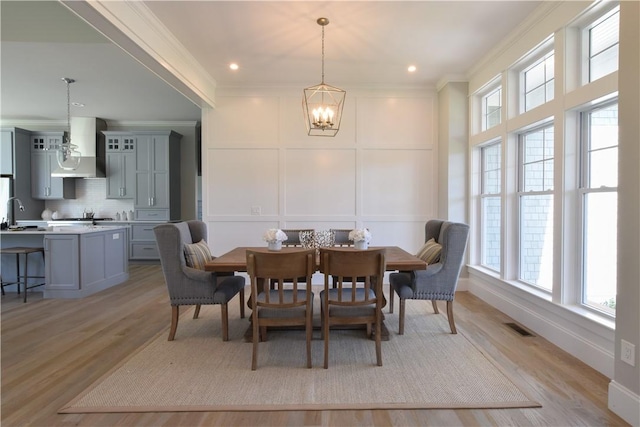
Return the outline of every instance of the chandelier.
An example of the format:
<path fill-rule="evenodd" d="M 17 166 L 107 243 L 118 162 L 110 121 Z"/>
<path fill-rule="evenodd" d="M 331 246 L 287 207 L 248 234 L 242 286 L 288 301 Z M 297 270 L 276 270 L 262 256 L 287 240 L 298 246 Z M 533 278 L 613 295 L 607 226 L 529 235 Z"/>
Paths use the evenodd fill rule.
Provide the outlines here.
<path fill-rule="evenodd" d="M 78 146 L 71 143 L 70 107 L 70 84 L 75 82 L 74 79 L 63 77 L 62 80 L 67 84 L 67 134 L 57 152 L 57 160 L 60 167 L 66 170 L 76 170 L 80 164 L 81 158 L 81 154 L 78 150 Z"/>
<path fill-rule="evenodd" d="M 341 121 L 346 91 L 332 86 L 325 83 L 324 78 L 324 27 L 329 24 L 329 20 L 323 17 L 317 19 L 317 23 L 322 27 L 322 79 L 320 84 L 310 87 L 304 89 L 303 106 L 303 111 L 307 130 L 309 136 L 335 136 L 339 130 Z"/>

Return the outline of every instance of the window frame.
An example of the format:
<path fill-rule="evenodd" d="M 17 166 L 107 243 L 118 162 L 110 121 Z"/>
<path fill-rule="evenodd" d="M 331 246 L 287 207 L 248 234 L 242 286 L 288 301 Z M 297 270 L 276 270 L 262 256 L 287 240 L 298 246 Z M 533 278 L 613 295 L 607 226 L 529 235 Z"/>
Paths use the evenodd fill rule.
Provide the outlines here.
<path fill-rule="evenodd" d="M 609 9 L 599 14 L 592 20 L 585 25 L 581 27 L 581 33 L 582 47 L 581 51 L 582 65 L 582 84 L 585 85 L 604 77 L 617 71 L 619 67 L 609 73 L 602 75 L 596 79 L 592 79 L 591 61 L 593 57 L 598 55 L 591 55 L 591 31 L 596 27 L 614 15 L 620 13 L 620 8 L 619 4 L 612 4 Z M 599 54 L 619 44 L 619 27 L 618 29 L 618 37 L 617 42 L 600 51 Z"/>
<path fill-rule="evenodd" d="M 520 88 L 519 92 L 520 106 L 520 113 L 522 114 L 532 110 L 551 101 L 555 98 L 555 51 L 553 45 L 549 46 L 549 47 L 530 57 L 526 64 L 519 72 L 519 76 Z M 541 84 L 527 91 L 526 82 L 526 74 L 539 64 L 544 63 L 550 58 L 548 57 L 553 57 L 554 65 L 554 71 L 550 79 L 546 79 L 546 64 L 545 67 L 545 79 Z M 527 95 L 531 93 L 535 90 L 542 87 L 544 88 L 544 101 L 541 103 L 527 109 Z M 547 98 L 547 93 L 548 85 L 552 82 L 553 84 L 553 89 L 551 92 L 551 98 Z"/>
<path fill-rule="evenodd" d="M 550 120 L 529 128 L 528 128 L 517 133 L 517 182 L 515 195 L 517 200 L 516 207 L 517 212 L 516 216 L 518 241 L 516 246 L 518 255 L 517 258 L 516 280 L 520 283 L 549 295 L 552 294 L 554 285 L 553 280 L 553 274 L 550 288 L 545 287 L 523 279 L 522 251 L 523 233 L 523 215 L 522 202 L 524 197 L 529 196 L 542 196 L 546 195 L 550 196 L 553 204 L 551 215 L 553 220 L 555 205 L 555 179 L 553 188 L 534 191 L 525 191 L 524 149 L 523 148 L 525 136 L 536 132 L 549 130 L 553 135 L 555 131 L 554 121 Z M 554 170 L 556 161 L 555 154 L 550 158 L 543 157 L 542 161 L 551 160 L 554 162 Z M 554 258 L 555 254 L 552 254 L 552 265 L 548 267 L 553 271 L 555 260 Z M 552 235 L 555 240 L 555 230 L 552 230 Z M 554 148 L 555 146 L 555 136 L 554 138 Z"/>
<path fill-rule="evenodd" d="M 588 194 L 603 193 L 618 193 L 618 188 L 619 182 L 615 187 L 609 186 L 605 186 L 591 187 L 589 181 L 592 173 L 589 154 L 596 150 L 591 150 L 591 114 L 618 104 L 618 98 L 616 97 L 597 104 L 591 105 L 586 109 L 580 111 L 579 162 L 579 181 L 577 191 L 579 215 L 580 220 L 578 226 L 578 243 L 580 250 L 580 257 L 578 261 L 579 275 L 578 273 L 579 283 L 578 301 L 575 302 L 586 310 L 606 316 L 610 318 L 615 318 L 616 313 L 615 309 L 608 309 L 587 303 L 587 297 L 586 271 L 587 263 L 586 257 L 587 255 L 586 231 L 587 224 L 586 197 Z M 602 149 L 613 148 L 610 146 Z M 614 234 L 617 242 L 617 235 Z M 614 147 L 618 148 L 619 144 Z"/>
<path fill-rule="evenodd" d="M 481 266 L 499 274 L 502 272 L 502 264 L 503 258 L 502 253 L 503 249 L 502 238 L 503 233 L 502 226 L 502 215 L 503 205 L 502 196 L 504 187 L 503 180 L 503 164 L 502 143 L 502 139 L 494 139 L 479 147 L 480 149 L 480 188 L 479 195 L 480 203 L 479 208 L 480 230 L 480 256 L 479 258 Z M 500 198 L 500 235 L 499 239 L 500 245 L 500 256 L 499 265 L 497 269 L 485 263 L 485 259 L 486 255 L 485 250 L 485 221 L 484 200 L 488 198 L 494 198 L 496 197 Z M 486 190 L 486 184 L 485 179 L 487 170 L 485 170 L 485 150 L 497 146 L 500 157 L 498 172 L 500 177 L 499 191 L 495 193 L 488 193 Z"/>
<path fill-rule="evenodd" d="M 481 109 L 481 131 L 485 131 L 490 129 L 501 124 L 502 122 L 503 103 L 502 96 L 502 86 L 499 80 L 497 82 L 489 87 L 484 93 L 480 95 Z M 499 98 L 498 118 L 499 118 L 498 122 L 492 125 L 488 125 L 488 119 L 489 115 L 495 113 L 495 111 L 489 112 L 487 110 L 487 99 L 491 96 L 497 92 L 499 93 L 498 100 Z"/>

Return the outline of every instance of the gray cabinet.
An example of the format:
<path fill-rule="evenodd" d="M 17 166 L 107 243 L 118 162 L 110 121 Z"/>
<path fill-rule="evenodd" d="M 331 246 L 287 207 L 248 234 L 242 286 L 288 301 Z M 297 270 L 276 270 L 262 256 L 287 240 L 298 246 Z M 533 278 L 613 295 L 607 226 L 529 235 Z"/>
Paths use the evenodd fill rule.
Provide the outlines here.
<path fill-rule="evenodd" d="M 106 198 L 111 199 L 134 199 L 136 192 L 135 188 L 136 182 L 135 178 L 136 172 L 136 140 L 135 136 L 128 132 L 119 132 L 105 131 L 106 143 Z"/>
<path fill-rule="evenodd" d="M 13 165 L 13 133 L 11 130 L 7 130 L 3 129 L 0 133 L 0 175 L 13 175 L 14 170 Z"/>
<path fill-rule="evenodd" d="M 45 259 L 45 271 L 46 283 L 44 293 L 45 298 L 78 298 L 83 297 L 123 282 L 128 279 L 128 266 L 126 228 L 108 230 L 76 234 L 51 233 L 44 236 Z"/>
<path fill-rule="evenodd" d="M 45 274 L 46 280 L 45 291 L 68 291 L 80 289 L 80 272 L 79 235 L 49 235 L 44 238 L 45 258 Z"/>
<path fill-rule="evenodd" d="M 135 223 L 131 225 L 130 234 L 130 258 L 137 260 L 159 260 L 159 254 L 153 230 L 153 228 L 160 223 Z"/>
<path fill-rule="evenodd" d="M 33 198 L 45 200 L 50 199 L 75 199 L 75 181 L 71 178 L 65 178 L 51 177 L 51 173 L 58 168 L 57 157 L 57 151 L 63 142 L 64 132 L 34 132 L 31 136 L 31 193 Z"/>
<path fill-rule="evenodd" d="M 136 220 L 173 220 L 180 219 L 181 212 L 180 207 L 180 147 L 179 143 L 182 136 L 174 131 L 163 131 L 159 132 L 144 132 L 136 133 L 136 161 L 135 184 L 135 196 L 134 203 Z"/>
<path fill-rule="evenodd" d="M 11 195 L 20 199 L 25 207 L 25 211 L 13 210 L 16 220 L 21 220 L 38 219 L 45 206 L 44 201 L 32 198 L 31 183 L 31 158 L 30 139 L 31 133 L 25 129 L 13 128 L 0 128 L 0 171 L 3 176 L 9 176 L 13 178 L 13 186 Z"/>

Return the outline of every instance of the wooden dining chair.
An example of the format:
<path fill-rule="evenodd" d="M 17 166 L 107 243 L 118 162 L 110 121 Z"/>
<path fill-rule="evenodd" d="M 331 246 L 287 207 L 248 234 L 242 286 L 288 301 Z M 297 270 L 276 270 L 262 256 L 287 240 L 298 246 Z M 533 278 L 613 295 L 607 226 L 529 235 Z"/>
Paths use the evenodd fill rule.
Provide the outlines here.
<path fill-rule="evenodd" d="M 315 233 L 315 229 L 284 229 L 282 230 L 287 236 L 287 240 L 283 241 L 282 243 L 284 247 L 303 247 L 300 237 L 300 232 L 308 232 L 312 234 Z"/>
<path fill-rule="evenodd" d="M 287 240 L 283 241 L 282 244 L 283 247 L 305 247 L 301 238 L 301 231 L 313 237 L 315 234 L 315 229 L 284 229 L 282 230 L 287 236 Z M 271 289 L 275 289 L 275 282 L 271 279 L 270 285 Z M 302 282 L 303 278 L 299 278 L 299 282 Z M 285 281 L 289 282 L 292 280 L 287 280 Z"/>
<path fill-rule="evenodd" d="M 282 326 L 304 326 L 306 331 L 307 361 L 307 367 L 312 368 L 311 346 L 313 307 L 313 296 L 311 278 L 315 270 L 315 249 L 295 249 L 291 251 L 275 252 L 268 252 L 247 250 L 247 271 L 250 277 L 251 285 L 251 296 L 253 340 L 252 370 L 257 370 L 258 346 L 258 340 L 266 341 L 267 327 Z M 268 283 L 275 283 L 275 289 L 268 287 L 263 289 L 263 285 Z M 286 281 L 287 288 L 283 287 Z"/>
<path fill-rule="evenodd" d="M 324 275 L 324 289 L 321 293 L 322 325 L 324 344 L 324 368 L 328 369 L 329 347 L 329 336 L 330 328 L 335 325 L 366 325 L 367 337 L 371 336 L 373 326 L 375 325 L 375 340 L 377 365 L 382 367 L 381 338 L 382 307 L 384 300 L 382 293 L 382 285 L 385 268 L 385 248 L 362 250 L 358 250 L 351 248 L 320 248 L 320 270 Z M 334 283 L 331 277 L 336 278 Z"/>
<path fill-rule="evenodd" d="M 351 240 L 349 240 L 349 234 L 351 231 L 351 229 L 331 229 L 335 235 L 334 242 L 335 246 L 340 247 L 349 247 L 354 246 L 354 242 Z"/>

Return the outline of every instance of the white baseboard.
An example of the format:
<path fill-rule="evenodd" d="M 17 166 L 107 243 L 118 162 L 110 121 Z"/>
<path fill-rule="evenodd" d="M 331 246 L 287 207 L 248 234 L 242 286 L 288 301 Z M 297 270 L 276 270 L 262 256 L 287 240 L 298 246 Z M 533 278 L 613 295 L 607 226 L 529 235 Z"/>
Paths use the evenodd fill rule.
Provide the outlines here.
<path fill-rule="evenodd" d="M 608 405 L 609 409 L 633 426 L 640 426 L 640 396 L 634 393 L 630 390 L 615 381 L 611 381 L 609 384 L 608 393 Z"/>

